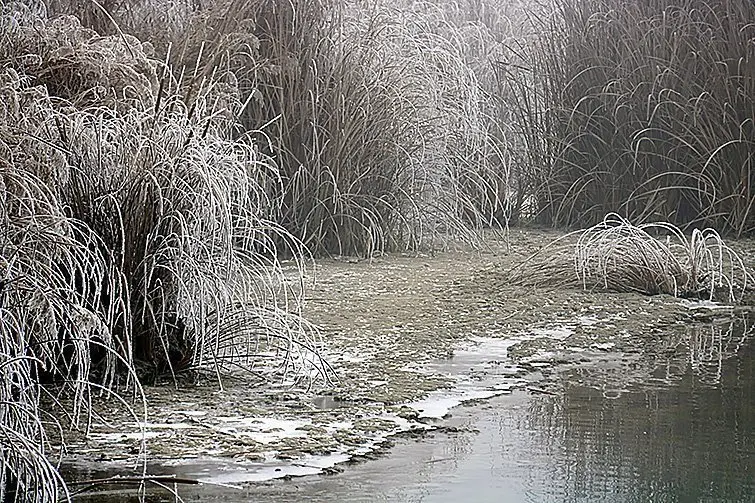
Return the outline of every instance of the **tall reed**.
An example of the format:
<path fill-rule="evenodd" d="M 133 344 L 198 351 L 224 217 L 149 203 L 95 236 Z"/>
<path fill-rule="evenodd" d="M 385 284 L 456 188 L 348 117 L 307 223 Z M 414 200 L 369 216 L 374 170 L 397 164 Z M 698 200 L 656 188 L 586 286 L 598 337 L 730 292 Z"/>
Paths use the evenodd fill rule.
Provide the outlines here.
<path fill-rule="evenodd" d="M 276 220 L 316 253 L 354 253 L 367 255 L 389 249 L 415 248 L 433 237 L 449 234 L 471 241 L 477 238 L 469 230 L 505 217 L 503 199 L 508 168 L 495 121 L 490 120 L 488 100 L 477 74 L 465 58 L 466 45 L 460 43 L 460 29 L 448 23 L 445 12 L 432 4 L 418 3 L 411 6 L 377 3 L 300 0 L 293 2 L 224 2 L 195 19 L 176 48 L 185 69 L 193 76 L 229 76 L 238 84 L 245 105 L 240 116 L 246 130 L 256 135 L 278 167 L 283 183 Z M 209 42 L 196 33 L 216 33 Z"/>
<path fill-rule="evenodd" d="M 500 70 L 505 96 L 517 111 L 516 124 L 522 140 L 517 150 L 526 188 L 537 202 L 538 220 L 555 225 L 586 225 L 598 222 L 606 213 L 617 211 L 635 221 L 667 220 L 680 226 L 705 225 L 738 235 L 749 234 L 755 227 L 755 216 L 752 212 L 753 153 L 755 149 L 755 50 L 751 42 L 755 32 L 755 13 L 749 0 L 683 1 L 558 0 L 553 14 L 538 17 L 538 36 L 522 50 L 512 51 Z"/>

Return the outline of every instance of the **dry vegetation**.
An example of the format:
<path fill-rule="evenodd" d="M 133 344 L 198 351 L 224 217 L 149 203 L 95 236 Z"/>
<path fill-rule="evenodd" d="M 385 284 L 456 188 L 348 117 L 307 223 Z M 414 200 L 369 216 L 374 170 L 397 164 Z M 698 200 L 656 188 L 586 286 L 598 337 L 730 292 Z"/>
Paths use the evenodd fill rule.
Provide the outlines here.
<path fill-rule="evenodd" d="M 517 266 L 508 274 L 512 282 L 525 286 L 559 285 L 570 288 L 617 292 L 633 292 L 648 295 L 666 294 L 676 297 L 703 299 L 734 303 L 740 301 L 747 290 L 752 288 L 753 277 L 737 252 L 724 243 L 719 234 L 714 229 L 694 230 L 689 236 L 675 226 L 666 222 L 635 225 L 616 214 L 609 214 L 602 222 L 590 228 L 572 233 L 557 239 Z"/>
<path fill-rule="evenodd" d="M 616 211 L 635 222 L 668 221 L 686 230 L 707 226 L 739 236 L 751 234 L 755 225 L 755 215 L 752 211 L 753 154 L 755 149 L 755 11 L 750 0 L 677 1 L 659 0 L 556 0 L 554 15 L 540 18 L 537 35 L 523 42 L 500 67 L 504 94 L 514 104 L 515 126 L 524 143 L 517 158 L 524 171 L 526 192 L 532 194 L 538 221 L 551 225 L 584 226 L 599 223 L 607 213 Z"/>
<path fill-rule="evenodd" d="M 480 228 L 529 219 L 553 225 L 592 225 L 614 210 L 638 223 L 660 218 L 678 245 L 668 246 L 616 216 L 583 234 L 575 272 L 581 284 L 683 295 L 724 288 L 731 296 L 746 286 L 747 273 L 714 231 L 695 231 L 690 237 L 676 229 L 701 223 L 742 236 L 751 232 L 755 58 L 753 10 L 748 0 L 665 2 L 558 0 L 554 8 L 499 1 L 326 0 L 108 1 L 0 2 L 0 433 L 0 498 L 52 501 L 66 493 L 48 451 L 48 432 L 85 426 L 93 399 L 138 396 L 141 382 L 207 369 L 217 376 L 240 369 L 264 380 L 297 377 L 302 370 L 328 373 L 317 357 L 317 330 L 300 317 L 300 288 L 285 277 L 280 258 L 292 258 L 298 278 L 311 254 L 375 254 L 437 245 L 460 239 L 476 244 Z M 639 265 L 624 259 L 646 256 Z"/>

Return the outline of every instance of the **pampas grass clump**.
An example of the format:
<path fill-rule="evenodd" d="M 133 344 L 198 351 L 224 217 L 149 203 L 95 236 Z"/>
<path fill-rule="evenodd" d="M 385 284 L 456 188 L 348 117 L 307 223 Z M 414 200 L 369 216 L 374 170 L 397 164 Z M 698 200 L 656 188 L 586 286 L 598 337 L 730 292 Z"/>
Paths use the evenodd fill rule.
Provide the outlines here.
<path fill-rule="evenodd" d="M 190 105 L 175 91 L 181 86 L 166 74 L 160 84 L 150 60 L 144 73 L 134 70 L 146 56 L 129 37 L 92 38 L 73 18 L 33 19 L 3 10 L 0 54 L 8 66 L 0 72 L 0 293 L 0 428 L 6 439 L 0 452 L 0 500 L 22 495 L 29 501 L 56 501 L 66 489 L 50 460 L 49 432 L 87 426 L 93 401 L 111 397 L 132 416 L 133 398 L 146 410 L 139 384 L 186 371 L 209 371 L 220 380 L 229 372 L 242 372 L 262 382 L 322 377 L 325 370 L 317 355 L 317 329 L 300 317 L 300 287 L 285 280 L 278 255 L 293 256 L 302 278 L 306 254 L 300 242 L 271 219 L 278 211 L 270 194 L 279 193 L 281 180 L 275 164 L 244 136 L 234 139 L 230 109 L 241 107 L 236 93 L 223 83 L 205 82 L 196 89 Z M 32 41 L 31 22 L 40 40 Z"/>
<path fill-rule="evenodd" d="M 13 14 L 4 18 L 5 37 L 0 45 L 0 61 L 4 61 L 24 75 L 34 78 L 34 84 L 44 86 L 49 94 L 81 109 L 91 106 L 105 106 L 122 110 L 128 107 L 146 108 L 154 105 L 158 90 L 157 67 L 151 45 L 126 34 L 104 37 L 89 28 L 83 27 L 75 16 L 63 15 L 42 22 L 27 13 L 25 17 L 13 10 Z"/>
<path fill-rule="evenodd" d="M 554 285 L 620 292 L 634 292 L 648 295 L 665 294 L 677 297 L 694 298 L 735 302 L 752 284 L 753 278 L 736 252 L 722 241 L 718 233 L 711 229 L 695 230 L 687 235 L 670 223 L 652 223 L 636 226 L 618 215 L 610 214 L 599 224 L 590 228 L 572 233 L 555 241 L 512 271 L 512 277 L 516 283 L 536 286 Z"/>
<path fill-rule="evenodd" d="M 65 178 L 64 160 L 43 142 L 28 142 L 29 136 L 39 134 L 40 123 L 50 114 L 49 99 L 44 89 L 29 87 L 27 81 L 10 68 L 0 72 L 0 147 L 7 155 L 0 163 L 0 384 L 0 428 L 5 438 L 0 456 L 0 499 L 24 496 L 27 501 L 54 501 L 65 487 L 50 460 L 48 433 L 57 423 L 57 414 L 40 410 L 40 400 L 65 395 L 71 398 L 63 415 L 74 426 L 86 415 L 93 396 L 115 384 L 116 371 L 125 372 L 124 391 L 137 384 L 133 379 L 127 382 L 130 357 L 122 349 L 112 330 L 116 319 L 122 319 L 122 304 L 102 300 L 105 292 L 117 292 L 122 286 L 122 278 L 101 252 L 101 239 L 82 222 L 71 217 L 52 182 Z M 42 386 L 55 382 L 55 392 Z"/>

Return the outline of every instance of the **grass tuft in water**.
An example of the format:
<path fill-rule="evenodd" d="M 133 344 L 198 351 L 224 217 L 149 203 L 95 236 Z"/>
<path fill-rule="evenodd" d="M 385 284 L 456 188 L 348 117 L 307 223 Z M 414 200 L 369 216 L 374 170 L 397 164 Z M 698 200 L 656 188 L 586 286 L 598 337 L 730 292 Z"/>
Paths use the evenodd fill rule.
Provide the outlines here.
<path fill-rule="evenodd" d="M 601 223 L 590 228 L 572 233 L 556 240 L 512 271 L 512 279 L 519 284 L 534 286 L 555 285 L 618 292 L 633 292 L 648 295 L 665 294 L 680 297 L 737 302 L 753 284 L 753 278 L 736 251 L 729 247 L 714 229 L 695 229 L 689 234 L 683 233 L 678 227 L 666 222 L 635 225 L 615 214 L 609 214 Z"/>

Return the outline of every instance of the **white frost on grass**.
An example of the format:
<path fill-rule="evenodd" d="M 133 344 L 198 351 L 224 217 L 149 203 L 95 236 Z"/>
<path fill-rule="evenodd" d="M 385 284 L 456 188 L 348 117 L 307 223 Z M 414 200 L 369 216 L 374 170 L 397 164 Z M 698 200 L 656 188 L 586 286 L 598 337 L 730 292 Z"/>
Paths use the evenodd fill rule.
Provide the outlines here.
<path fill-rule="evenodd" d="M 219 431 L 230 434 L 234 434 L 243 437 L 249 438 L 257 442 L 265 444 L 277 441 L 284 438 L 302 437 L 307 436 L 307 431 L 300 428 L 310 425 L 312 421 L 306 420 L 281 419 L 269 417 L 221 417 L 217 419 L 221 422 L 217 426 Z"/>
<path fill-rule="evenodd" d="M 575 333 L 573 329 L 563 326 L 559 327 L 551 328 L 535 328 L 531 330 L 532 334 L 538 337 L 544 337 L 557 340 L 564 340 L 571 336 Z"/>
<path fill-rule="evenodd" d="M 729 304 L 723 304 L 718 302 L 707 300 L 695 300 L 681 299 L 680 302 L 681 305 L 691 310 L 699 310 L 722 311 L 729 311 L 733 309 L 733 306 Z"/>

